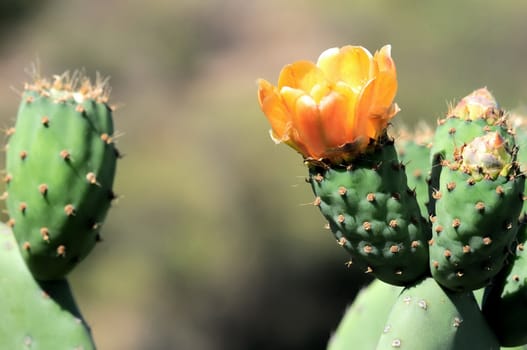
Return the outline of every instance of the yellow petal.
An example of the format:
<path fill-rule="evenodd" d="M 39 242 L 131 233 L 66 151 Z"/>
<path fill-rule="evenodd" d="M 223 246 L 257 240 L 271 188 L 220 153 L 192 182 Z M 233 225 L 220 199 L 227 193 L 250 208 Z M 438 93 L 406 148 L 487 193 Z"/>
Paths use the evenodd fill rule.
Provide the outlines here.
<path fill-rule="evenodd" d="M 280 89 L 287 86 L 292 88 L 302 90 L 309 93 L 314 86 L 325 80 L 323 73 L 320 70 L 314 63 L 307 61 L 300 61 L 287 65 L 281 71 L 278 82 L 278 88 Z"/>
<path fill-rule="evenodd" d="M 262 79 L 258 81 L 259 86 L 258 95 L 260 106 L 269 121 L 270 122 L 275 140 L 284 141 L 288 139 L 289 131 L 291 127 L 291 116 L 283 102 L 275 87 L 265 80 Z"/>
<path fill-rule="evenodd" d="M 348 84 L 358 93 L 361 88 L 370 78 L 373 72 L 372 56 L 370 52 L 361 46 L 346 46 L 339 49 L 330 49 L 325 51 L 319 58 L 317 64 L 325 74 L 328 80 L 335 82 L 342 81 Z"/>
<path fill-rule="evenodd" d="M 304 95 L 297 99 L 296 108 L 296 112 L 293 116 L 293 126 L 298 134 L 298 138 L 305 147 L 308 153 L 307 155 L 316 158 L 320 158 L 324 153 L 327 148 L 323 137 L 323 131 L 321 127 L 320 113 L 317 105 L 311 97 L 307 95 Z"/>

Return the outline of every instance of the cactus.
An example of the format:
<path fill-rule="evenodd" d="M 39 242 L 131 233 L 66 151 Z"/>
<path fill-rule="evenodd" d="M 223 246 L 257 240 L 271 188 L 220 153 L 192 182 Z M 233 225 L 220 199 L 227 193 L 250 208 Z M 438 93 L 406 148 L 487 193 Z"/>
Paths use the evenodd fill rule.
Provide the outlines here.
<path fill-rule="evenodd" d="M 353 348 L 358 349 L 374 349 L 385 326 L 385 322 L 391 309 L 393 304 L 397 299 L 402 289 L 376 279 L 370 283 L 367 287 L 360 291 L 353 303 L 347 310 L 342 320 L 334 334 L 331 337 L 327 347 L 328 350 L 345 350 Z"/>
<path fill-rule="evenodd" d="M 23 256 L 36 279 L 43 280 L 61 279 L 77 264 L 86 257 L 100 237 L 100 229 L 114 195 L 112 188 L 118 154 L 113 142 L 112 110 L 108 104 L 108 88 L 103 80 L 93 84 L 88 79 L 78 74 L 55 76 L 53 83 L 43 79 L 37 79 L 31 84 L 25 85 L 15 127 L 8 130 L 9 137 L 6 159 L 7 207 L 9 215 L 8 223 L 13 229 Z"/>
<path fill-rule="evenodd" d="M 45 282 L 43 286 L 39 285 L 33 278 L 19 252 L 17 243 L 10 228 L 6 224 L 0 223 L 0 264 L 2 284 L 2 297 L 0 303 L 0 313 L 2 317 L 2 323 L 0 327 L 0 341 L 3 349 L 80 349 L 87 350 L 95 348 L 89 329 L 83 320 L 77 308 L 67 282 L 63 280 L 50 282 Z"/>
<path fill-rule="evenodd" d="M 444 289 L 432 278 L 427 278 L 415 285 L 406 287 L 399 296 L 388 317 L 382 334 L 377 345 L 377 349 L 425 349 L 430 350 L 457 349 L 461 350 L 468 349 L 499 349 L 499 344 L 495 336 L 486 323 L 475 300 L 472 292 L 457 293 Z"/>
<path fill-rule="evenodd" d="M 386 316 L 392 299 L 374 284 L 359 295 L 328 345 L 329 349 L 361 347 L 367 349 L 497 349 L 501 346 L 520 346 L 527 343 L 527 329 L 521 321 L 526 310 L 525 265 L 526 224 L 519 221 L 524 199 L 527 135 L 522 118 L 511 121 L 511 115 L 499 107 L 494 97 L 486 88 L 478 89 L 462 99 L 440 120 L 433 136 L 427 139 L 399 131 L 403 137 L 391 138 L 389 127 L 399 108 L 393 101 L 397 87 L 395 68 L 389 45 L 373 54 L 358 45 L 326 50 L 316 62 L 300 61 L 283 67 L 276 86 L 259 79 L 258 101 L 271 126 L 271 137 L 277 143 L 285 143 L 301 154 L 309 172 L 307 181 L 315 195 L 314 203 L 326 219 L 338 243 L 350 253 L 352 265 L 389 284 L 405 287 Z M 376 307 L 378 312 L 361 315 L 358 310 Z M 380 325 L 386 319 L 384 331 L 375 342 Z M 372 331 L 361 335 L 370 324 Z M 477 303 L 473 291 L 479 296 Z"/>

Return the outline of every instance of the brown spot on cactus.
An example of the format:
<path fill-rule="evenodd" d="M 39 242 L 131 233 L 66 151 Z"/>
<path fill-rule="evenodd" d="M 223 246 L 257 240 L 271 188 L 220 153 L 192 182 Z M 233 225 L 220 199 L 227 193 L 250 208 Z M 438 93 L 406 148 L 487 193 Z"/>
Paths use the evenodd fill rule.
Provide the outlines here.
<path fill-rule="evenodd" d="M 449 259 L 452 255 L 451 251 L 447 249 L 446 249 L 443 254 L 445 257 L 445 258 Z"/>
<path fill-rule="evenodd" d="M 459 218 L 455 218 L 452 223 L 452 227 L 456 229 L 460 227 L 459 226 L 461 225 L 461 222 Z"/>
<path fill-rule="evenodd" d="M 71 204 L 67 204 L 64 208 L 64 212 L 65 212 L 67 216 L 71 216 L 75 215 L 75 207 Z"/>
<path fill-rule="evenodd" d="M 341 214 L 339 216 L 338 214 L 337 221 L 337 222 L 342 224 L 342 222 L 343 224 L 345 220 L 345 216 Z"/>
<path fill-rule="evenodd" d="M 11 127 L 5 130 L 5 134 L 6 136 L 10 136 L 14 134 L 15 132 L 15 128 L 13 127 Z"/>
<path fill-rule="evenodd" d="M 443 231 L 443 226 L 439 225 L 437 225 L 435 229 L 435 232 L 439 234 L 440 233 Z"/>
<path fill-rule="evenodd" d="M 320 174 L 318 174 L 314 176 L 313 179 L 317 182 L 319 183 L 323 181 L 324 177 Z"/>
<path fill-rule="evenodd" d="M 411 247 L 414 248 L 418 248 L 420 246 L 420 242 L 416 240 L 415 240 L 411 242 Z"/>
<path fill-rule="evenodd" d="M 435 241 L 433 238 L 428 241 L 428 245 L 430 246 L 434 245 Z"/>
<path fill-rule="evenodd" d="M 19 155 L 22 160 L 25 160 L 27 156 L 27 151 L 23 150 L 24 151 L 21 151 Z"/>
<path fill-rule="evenodd" d="M 21 202 L 19 206 L 19 210 L 23 213 L 25 213 L 25 212 L 27 208 L 27 204 L 25 202 Z"/>
<path fill-rule="evenodd" d="M 375 198 L 375 194 L 373 193 L 368 193 L 366 197 L 367 201 L 370 202 L 374 202 L 376 197 Z"/>
<path fill-rule="evenodd" d="M 483 240 L 483 244 L 486 245 L 490 245 L 492 243 L 492 239 L 489 237 L 484 237 Z"/>
<path fill-rule="evenodd" d="M 85 109 L 81 104 L 78 104 L 75 109 L 77 112 L 82 113 L 86 110 Z"/>
<path fill-rule="evenodd" d="M 372 228 L 372 226 L 370 222 L 367 221 L 363 223 L 362 226 L 366 231 L 370 231 Z"/>
<path fill-rule="evenodd" d="M 468 181 L 466 181 L 468 185 L 473 186 L 476 182 L 474 178 L 470 177 L 470 178 L 466 180 Z"/>
<path fill-rule="evenodd" d="M 59 245 L 57 248 L 57 256 L 64 257 L 66 256 L 66 247 L 63 245 Z"/>
<path fill-rule="evenodd" d="M 502 186 L 500 185 L 496 187 L 496 192 L 499 196 L 503 196 L 504 192 L 504 190 Z"/>
<path fill-rule="evenodd" d="M 398 223 L 396 219 L 392 219 L 391 221 L 390 219 L 389 226 L 394 229 L 398 227 Z"/>
<path fill-rule="evenodd" d="M 475 209 L 481 213 L 483 213 L 485 209 L 485 204 L 482 202 L 478 202 L 477 204 L 476 202 Z"/>
<path fill-rule="evenodd" d="M 367 274 L 368 274 L 373 272 L 373 268 L 369 266 L 368 266 L 365 272 Z"/>
<path fill-rule="evenodd" d="M 456 129 L 453 127 L 449 129 L 448 132 L 451 136 L 452 135 L 456 133 Z"/>
<path fill-rule="evenodd" d="M 514 282 L 519 282 L 520 280 L 520 276 L 516 274 L 512 276 L 512 280 L 516 281 Z"/>
<path fill-rule="evenodd" d="M 394 254 L 399 252 L 400 250 L 399 246 L 397 245 L 392 245 L 390 248 L 390 252 Z"/>
<path fill-rule="evenodd" d="M 345 196 L 347 192 L 347 189 L 344 187 L 339 187 L 338 192 L 340 196 Z"/>
<path fill-rule="evenodd" d="M 46 195 L 48 190 L 48 188 L 47 184 L 40 184 L 38 188 L 39 192 L 43 195 Z"/>
<path fill-rule="evenodd" d="M 22 248 L 26 251 L 30 251 L 31 246 L 29 242 L 27 241 L 26 241 L 22 244 Z"/>
<path fill-rule="evenodd" d="M 463 248 L 463 253 L 466 254 L 470 253 L 471 251 L 471 247 L 468 245 L 464 245 Z"/>
<path fill-rule="evenodd" d="M 432 223 L 434 223 L 437 219 L 437 217 L 433 215 L 430 215 L 429 217 L 429 221 Z"/>
<path fill-rule="evenodd" d="M 10 174 L 6 174 L 8 175 L 5 175 L 4 179 L 3 179 L 5 183 L 9 184 L 12 179 L 12 176 Z"/>
<path fill-rule="evenodd" d="M 373 249 L 371 245 L 365 245 L 363 248 L 364 253 L 369 254 L 373 251 Z"/>
<path fill-rule="evenodd" d="M 320 197 L 316 197 L 314 201 L 313 200 L 313 205 L 316 206 L 320 206 L 321 202 L 321 198 Z M 89 179 L 88 181 L 90 181 Z"/>
<path fill-rule="evenodd" d="M 523 251 L 524 249 L 524 245 L 523 243 L 519 243 L 516 248 L 518 249 L 516 250 Z"/>
<path fill-rule="evenodd" d="M 456 276 L 460 278 L 464 276 L 464 272 L 460 270 L 456 272 Z"/>
<path fill-rule="evenodd" d="M 41 124 L 46 127 L 48 127 L 50 122 L 50 121 L 49 117 L 45 116 L 44 115 L 41 119 Z"/>
<path fill-rule="evenodd" d="M 454 190 L 456 186 L 456 183 L 454 182 L 449 182 L 447 185 L 447 190 L 450 192 Z"/>
<path fill-rule="evenodd" d="M 442 196 L 441 192 L 437 190 L 436 190 L 432 192 L 432 198 L 436 200 L 439 200 Z"/>
<path fill-rule="evenodd" d="M 342 237 L 337 241 L 340 246 L 344 246 L 347 242 L 347 239 L 344 237 Z"/>
<path fill-rule="evenodd" d="M 439 267 L 439 264 L 437 260 L 436 262 L 435 260 L 432 262 L 432 266 L 436 269 L 440 268 Z"/>
<path fill-rule="evenodd" d="M 15 219 L 11 218 L 7 221 L 6 225 L 7 223 L 7 226 L 11 227 L 11 228 L 15 226 Z"/>
<path fill-rule="evenodd" d="M 69 160 L 71 156 L 69 152 L 66 150 L 62 150 L 60 153 L 60 157 L 65 160 Z"/>
<path fill-rule="evenodd" d="M 50 241 L 49 230 L 47 227 L 43 227 L 40 229 L 40 233 L 44 241 L 48 242 Z"/>
<path fill-rule="evenodd" d="M 413 171 L 413 175 L 416 179 L 420 179 L 422 176 L 422 171 L 420 169 L 416 169 Z"/>
<path fill-rule="evenodd" d="M 31 96 L 28 96 L 25 101 L 28 105 L 29 104 L 33 102 L 34 100 L 35 99 Z"/>

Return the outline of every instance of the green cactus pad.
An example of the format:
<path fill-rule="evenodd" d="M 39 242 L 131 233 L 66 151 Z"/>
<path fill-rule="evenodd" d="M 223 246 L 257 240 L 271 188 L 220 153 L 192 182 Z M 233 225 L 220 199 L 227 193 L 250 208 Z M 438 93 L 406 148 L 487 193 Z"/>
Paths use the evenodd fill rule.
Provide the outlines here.
<path fill-rule="evenodd" d="M 417 200 L 423 217 L 429 217 L 429 186 L 431 173 L 430 152 L 430 144 L 420 143 L 417 142 L 412 139 L 404 139 L 402 140 L 397 140 L 396 146 L 399 158 L 401 162 L 405 166 L 409 188 L 415 191 Z"/>
<path fill-rule="evenodd" d="M 527 225 L 522 223 L 518 232 L 517 240 L 518 242 L 515 249 L 515 255 L 511 256 L 506 266 L 494 280 L 491 286 L 487 287 L 483 303 L 482 311 L 488 322 L 496 334 L 502 346 L 516 346 L 527 344 L 527 327 L 523 321 L 527 312 Z"/>
<path fill-rule="evenodd" d="M 387 284 L 377 279 L 375 279 L 372 283 L 360 291 L 350 307 L 347 310 L 337 329 L 330 339 L 327 350 L 371 349 L 374 349 L 382 333 L 388 315 L 402 288 Z"/>
<path fill-rule="evenodd" d="M 517 173 L 518 169 L 512 169 L 510 174 L 494 179 L 483 179 L 476 181 L 473 175 L 465 173 L 455 166 L 444 166 L 441 175 L 440 188 L 435 192 L 437 216 L 433 218 L 433 237 L 430 243 L 430 264 L 432 275 L 439 283 L 453 290 L 472 290 L 486 286 L 503 266 L 511 245 L 517 233 L 517 219 L 521 211 L 524 183 L 524 176 Z"/>
<path fill-rule="evenodd" d="M 309 181 L 316 196 L 315 203 L 329 222 L 329 226 L 340 245 L 344 246 L 351 254 L 353 264 L 390 284 L 403 285 L 412 282 L 427 273 L 429 228 L 426 222 L 421 216 L 414 192 L 408 188 L 404 168 L 399 161 L 392 141 L 375 148 L 375 150 L 356 159 L 346 167 L 338 168 L 331 168 L 309 164 Z"/>
<path fill-rule="evenodd" d="M 2 315 L 2 321 L 0 325 L 0 342 L 2 349 L 26 349 L 43 350 L 52 349 L 77 350 L 81 349 L 88 350 L 95 348 L 89 330 L 84 323 L 74 302 L 66 280 L 57 281 L 51 290 L 44 291 L 34 279 L 23 260 L 17 248 L 17 243 L 9 227 L 0 222 L 0 279 L 2 287 L 0 306 L 0 315 Z"/>
<path fill-rule="evenodd" d="M 27 85 L 23 93 L 15 127 L 10 132 L 6 159 L 7 207 L 10 218 L 8 224 L 12 226 L 24 259 L 37 280 L 61 279 L 79 262 L 85 258 L 100 237 L 99 232 L 114 195 L 112 188 L 118 154 L 112 141 L 113 133 L 112 110 L 107 104 L 107 95 L 104 84 L 91 85 L 85 78 L 77 84 L 64 76 L 60 76 L 51 84 L 44 80 L 40 80 L 31 85 Z"/>
<path fill-rule="evenodd" d="M 444 289 L 432 278 L 427 278 L 415 285 L 406 288 L 401 292 L 388 317 L 382 334 L 376 349 L 381 350 L 405 349 L 412 350 L 418 349 L 435 350 L 459 350 L 474 349 L 499 350 L 498 341 L 483 317 L 475 300 L 472 292 L 456 293 Z"/>

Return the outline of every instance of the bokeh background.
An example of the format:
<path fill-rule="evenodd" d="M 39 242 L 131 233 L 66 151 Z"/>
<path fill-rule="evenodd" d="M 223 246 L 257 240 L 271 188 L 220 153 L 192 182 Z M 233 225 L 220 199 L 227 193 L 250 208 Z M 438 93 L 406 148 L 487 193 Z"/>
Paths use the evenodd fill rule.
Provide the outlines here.
<path fill-rule="evenodd" d="M 71 276 L 74 291 L 100 349 L 323 349 L 345 308 L 368 279 L 363 273 L 344 267 L 348 256 L 334 241 L 317 209 L 310 205 L 313 199 L 305 179 L 306 171 L 299 156 L 285 146 L 275 146 L 268 136 L 269 126 L 256 102 L 256 79 L 261 76 L 275 83 L 282 65 L 300 59 L 314 60 L 328 47 L 359 44 L 373 51 L 390 42 L 398 70 L 399 88 L 396 100 L 402 109 L 393 124 L 414 127 L 418 119 L 432 123 L 446 111 L 447 105 L 477 88 L 487 86 L 506 109 L 523 109 L 527 100 L 527 1 L 393 1 L 359 0 L 351 1 L 203 0 L 91 0 L 1 0 L 0 5 L 0 124 L 7 128 L 14 122 L 21 86 L 31 78 L 26 71 L 37 61 L 44 77 L 81 67 L 92 77 L 98 72 L 111 78 L 113 103 L 119 106 L 114 120 L 121 135 L 117 144 L 126 157 L 120 162 L 115 188 L 120 197 L 110 213 L 103 232 L 104 241 Z"/>

